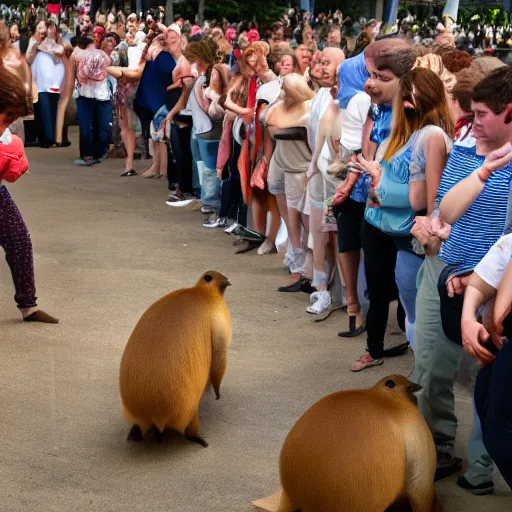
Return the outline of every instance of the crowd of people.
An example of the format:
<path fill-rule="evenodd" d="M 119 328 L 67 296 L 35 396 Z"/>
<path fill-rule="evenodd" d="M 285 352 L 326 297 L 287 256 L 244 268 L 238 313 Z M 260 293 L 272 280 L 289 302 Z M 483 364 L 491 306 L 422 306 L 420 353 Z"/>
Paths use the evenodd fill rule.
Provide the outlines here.
<path fill-rule="evenodd" d="M 415 35 L 413 18 L 394 28 L 373 20 L 354 21 L 337 12 L 329 18 L 292 11 L 263 31 L 256 25 L 211 21 L 201 26 L 178 17 L 166 27 L 162 8 L 141 16 L 116 11 L 90 13 L 88 0 L 75 11 L 55 4 L 23 14 L 23 23 L 0 24 L 0 52 L 5 68 L 23 82 L 29 103 L 33 103 L 39 144 L 45 148 L 69 146 L 66 130 L 70 105 L 75 103 L 80 135 L 78 166 L 100 165 L 114 150 L 126 154 L 122 177 L 136 176 L 133 158 L 153 156 L 144 178 L 166 177 L 169 191 L 166 205 L 184 212 L 201 210 L 204 228 L 220 228 L 236 236 L 237 252 L 274 253 L 283 246 L 289 275 L 278 291 L 308 293 L 307 313 L 324 316 L 337 307 L 347 307 L 349 326 L 338 336 L 355 337 L 367 332 L 363 355 L 349 366 L 355 372 L 377 366 L 412 349 L 416 361 L 411 379 L 426 388 L 418 403 L 434 435 L 438 457 L 436 479 L 461 471 L 462 461 L 453 455 L 457 424 L 453 386 L 458 375 L 463 349 L 485 366 L 476 381 L 474 425 L 468 453 L 469 465 L 457 484 L 476 495 L 492 493 L 494 462 L 512 487 L 512 349 L 506 340 L 511 300 L 511 267 L 512 89 L 512 69 L 497 58 L 474 49 L 475 36 L 447 24 L 430 24 L 429 38 Z M 14 274 L 27 271 L 25 265 L 12 265 L 18 304 L 26 318 L 37 312 L 33 280 L 28 284 Z M 392 301 L 398 301 L 397 318 L 406 338 L 401 346 L 384 347 L 389 308 Z M 22 110 L 0 98 L 0 108 L 10 125 L 10 132 L 23 136 Z M 24 222 L 16 216 L 15 231 Z M 10 245 L 3 243 L 10 262 Z"/>

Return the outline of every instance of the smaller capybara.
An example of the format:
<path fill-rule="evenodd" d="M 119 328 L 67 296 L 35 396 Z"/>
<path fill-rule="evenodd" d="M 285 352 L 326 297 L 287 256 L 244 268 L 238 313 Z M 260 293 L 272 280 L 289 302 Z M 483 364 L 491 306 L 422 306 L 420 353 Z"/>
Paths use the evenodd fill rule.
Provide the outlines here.
<path fill-rule="evenodd" d="M 414 512 L 441 511 L 434 488 L 434 478 L 436 467 L 436 452 L 431 432 L 417 407 L 417 400 L 413 393 L 421 388 L 398 374 L 383 378 L 371 389 L 343 391 L 326 396 L 308 409 L 292 428 L 285 441 L 280 458 L 280 474 L 283 491 L 278 512 L 384 512 L 392 507 L 404 505 Z"/>
<path fill-rule="evenodd" d="M 224 292 L 230 284 L 226 277 L 214 270 L 204 274 L 194 287 L 177 290 L 165 296 L 152 305 L 143 315 L 133 331 L 122 356 L 120 372 L 120 391 L 125 417 L 133 426 L 127 440 L 142 441 L 145 433 L 154 428 L 159 439 L 163 431 L 167 429 L 181 433 L 188 439 L 207 447 L 207 443 L 199 435 L 199 403 L 204 392 L 211 382 L 218 400 L 220 385 L 227 366 L 227 351 L 232 337 L 232 324 L 230 312 L 224 299 Z"/>

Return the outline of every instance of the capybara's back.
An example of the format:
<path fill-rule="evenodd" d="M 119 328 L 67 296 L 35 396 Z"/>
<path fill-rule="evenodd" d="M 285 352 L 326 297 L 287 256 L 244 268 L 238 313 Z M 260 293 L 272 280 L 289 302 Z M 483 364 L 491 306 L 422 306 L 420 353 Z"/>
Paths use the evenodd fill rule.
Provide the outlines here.
<path fill-rule="evenodd" d="M 140 427 L 144 431 L 154 425 L 162 432 L 166 427 L 183 433 L 198 407 L 199 402 L 208 382 L 212 355 L 210 301 L 207 295 L 197 293 L 194 288 L 177 291 L 165 296 L 150 307 L 139 320 L 128 342 L 121 361 L 120 382 L 121 396 L 127 419 Z"/>
<path fill-rule="evenodd" d="M 355 511 L 368 512 L 385 511 L 403 489 L 406 460 L 403 441 L 381 405 L 359 391 L 337 393 L 324 398 L 312 407 L 300 418 L 287 437 L 281 453 L 280 466 L 282 485 L 294 505 L 303 512 L 328 512 Z M 389 474 L 389 467 L 397 468 L 396 474 Z"/>
<path fill-rule="evenodd" d="M 419 387 L 400 375 L 393 375 L 382 380 L 370 389 L 339 392 L 325 397 L 308 409 L 292 428 L 285 441 L 280 455 L 280 474 L 283 491 L 278 512 L 383 512 L 404 499 L 410 503 L 413 512 L 430 512 L 437 510 L 434 483 L 436 460 L 435 448 L 431 434 L 417 407 L 417 402 L 413 394 Z"/>

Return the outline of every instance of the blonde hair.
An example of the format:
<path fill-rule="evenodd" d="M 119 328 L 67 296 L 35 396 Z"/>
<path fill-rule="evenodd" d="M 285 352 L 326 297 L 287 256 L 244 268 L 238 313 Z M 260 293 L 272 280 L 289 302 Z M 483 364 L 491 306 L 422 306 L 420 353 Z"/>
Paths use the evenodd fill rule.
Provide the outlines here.
<path fill-rule="evenodd" d="M 315 96 L 315 94 L 309 87 L 303 76 L 297 73 L 292 73 L 284 77 L 283 82 L 283 89 L 287 97 L 292 97 L 298 103 L 313 99 Z"/>

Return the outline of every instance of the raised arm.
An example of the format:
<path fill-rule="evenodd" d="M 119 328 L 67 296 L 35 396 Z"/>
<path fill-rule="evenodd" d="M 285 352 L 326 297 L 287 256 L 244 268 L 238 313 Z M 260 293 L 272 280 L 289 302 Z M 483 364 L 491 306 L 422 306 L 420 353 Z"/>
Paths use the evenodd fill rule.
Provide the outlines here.
<path fill-rule="evenodd" d="M 508 143 L 499 149 L 492 152 L 487 156 L 483 164 L 464 179 L 458 183 L 445 195 L 440 204 L 440 217 L 447 223 L 452 224 L 458 220 L 467 210 L 484 189 L 486 181 L 494 171 L 503 167 L 512 161 L 512 145 Z"/>

